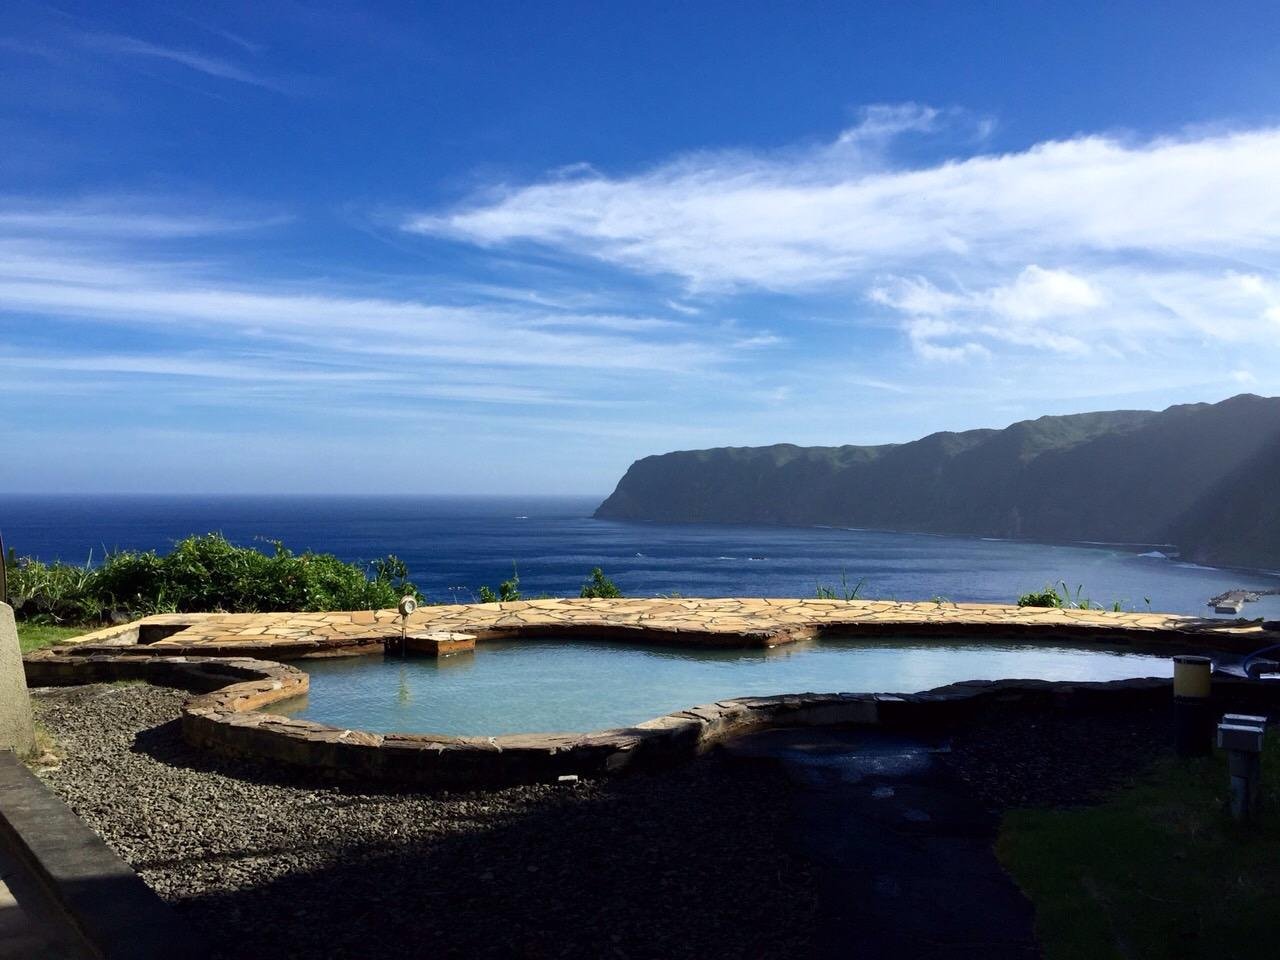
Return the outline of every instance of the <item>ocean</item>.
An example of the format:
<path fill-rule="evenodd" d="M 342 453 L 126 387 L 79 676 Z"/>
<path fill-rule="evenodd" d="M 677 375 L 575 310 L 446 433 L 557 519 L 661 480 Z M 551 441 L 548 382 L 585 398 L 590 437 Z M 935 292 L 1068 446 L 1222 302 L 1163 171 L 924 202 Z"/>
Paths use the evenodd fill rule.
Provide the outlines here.
<path fill-rule="evenodd" d="M 1012 602 L 1021 594 L 1061 580 L 1095 603 L 1182 613 L 1207 614 L 1206 599 L 1229 588 L 1276 589 L 1280 578 L 1266 573 L 1208 568 L 1176 561 L 1144 546 L 1048 544 L 832 528 L 664 524 L 591 519 L 600 497 L 552 497 L 18 496 L 0 496 L 0 535 L 19 555 L 84 563 L 114 549 L 166 549 L 187 534 L 218 531 L 241 545 L 277 539 L 292 549 L 334 553 L 345 560 L 365 562 L 392 552 L 407 563 L 413 580 L 432 600 L 468 602 L 482 584 L 494 587 L 517 569 L 524 594 L 576 595 L 591 569 L 599 565 L 629 596 L 813 596 L 818 585 L 863 584 L 860 596 L 886 599 Z M 1280 597 L 1246 605 L 1245 616 L 1280 617 Z"/>

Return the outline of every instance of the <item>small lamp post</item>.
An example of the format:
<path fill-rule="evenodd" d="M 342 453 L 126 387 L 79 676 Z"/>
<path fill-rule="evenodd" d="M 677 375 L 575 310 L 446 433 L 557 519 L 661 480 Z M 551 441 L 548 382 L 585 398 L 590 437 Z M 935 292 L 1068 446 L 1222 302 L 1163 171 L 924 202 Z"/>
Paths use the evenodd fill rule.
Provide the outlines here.
<path fill-rule="evenodd" d="M 402 657 L 406 654 L 407 644 L 407 622 L 410 616 L 417 608 L 417 604 L 416 599 L 411 596 L 403 596 L 398 605 L 398 610 L 401 621 L 401 636 L 400 653 Z"/>

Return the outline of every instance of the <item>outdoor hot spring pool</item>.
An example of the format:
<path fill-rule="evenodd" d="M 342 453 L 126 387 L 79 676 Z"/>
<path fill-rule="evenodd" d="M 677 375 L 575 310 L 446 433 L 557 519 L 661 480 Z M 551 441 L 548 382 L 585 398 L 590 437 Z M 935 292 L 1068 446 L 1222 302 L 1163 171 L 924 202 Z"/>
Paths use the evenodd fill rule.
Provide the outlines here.
<path fill-rule="evenodd" d="M 916 692 L 967 679 L 1029 678 L 1068 681 L 1098 681 L 1172 675 L 1171 651 L 1153 652 L 1130 648 L 1106 649 L 1094 646 L 1004 644 L 995 642 L 878 641 L 826 639 L 763 650 L 716 650 L 637 646 L 613 642 L 547 639 L 481 642 L 474 651 L 440 659 L 373 655 L 299 663 L 311 677 L 310 695 L 272 706 L 271 711 L 341 727 L 381 732 L 493 735 L 522 732 L 581 732 L 626 726 L 698 704 L 742 696 L 810 692 Z"/>

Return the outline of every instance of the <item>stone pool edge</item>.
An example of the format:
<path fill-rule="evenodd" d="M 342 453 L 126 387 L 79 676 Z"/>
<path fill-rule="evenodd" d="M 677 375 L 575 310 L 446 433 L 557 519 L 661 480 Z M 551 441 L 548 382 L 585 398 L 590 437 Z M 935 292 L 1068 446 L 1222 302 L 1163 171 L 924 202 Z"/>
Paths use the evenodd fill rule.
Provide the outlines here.
<path fill-rule="evenodd" d="M 629 727 L 573 734 L 508 734 L 492 737 L 371 733 L 261 712 L 263 707 L 307 693 L 310 677 L 282 660 L 375 653 L 401 632 L 395 610 L 336 613 L 166 614 L 108 628 L 23 658 L 28 681 L 33 687 L 134 679 L 195 691 L 182 707 L 182 735 L 191 745 L 219 754 L 289 765 L 332 777 L 444 787 L 473 787 L 544 781 L 567 775 L 595 776 L 690 758 L 741 732 L 772 727 L 806 725 L 952 726 L 987 702 L 1084 703 L 1090 696 L 1171 698 L 1171 681 L 1156 678 L 1092 683 L 1023 680 L 967 681 L 919 694 L 813 693 L 737 698 L 691 707 Z M 1105 611 L 1022 608 L 1004 605 L 859 601 L 652 598 L 614 600 L 568 599 L 420 608 L 408 628 L 457 630 L 488 640 L 551 636 L 620 639 L 643 644 L 756 647 L 780 645 L 832 633 L 954 638 L 1014 638 L 1029 645 L 1068 639 L 1107 643 L 1146 642 L 1169 645 L 1170 652 L 1207 651 L 1250 652 L 1280 639 L 1255 622 Z M 1216 685 L 1257 683 L 1223 678 Z"/>
<path fill-rule="evenodd" d="M 1005 638 L 1036 642 L 1054 639 L 1175 642 L 1200 648 L 1243 654 L 1280 640 L 1280 632 L 1263 630 L 1259 621 L 1217 619 L 1182 615 L 944 602 L 855 601 L 771 598 L 634 598 L 630 599 L 556 598 L 542 600 L 418 607 L 406 625 L 409 633 L 438 631 L 470 634 L 480 641 L 552 637 L 582 637 L 659 645 L 750 648 L 773 647 L 833 634 L 967 639 L 976 637 Z M 262 657 L 276 661 L 381 652 L 385 642 L 399 639 L 402 624 L 395 610 L 245 614 L 197 613 L 154 615 L 84 635 L 55 648 L 68 653 L 125 652 L 216 657 Z"/>
<path fill-rule="evenodd" d="M 730 699 L 691 707 L 629 727 L 578 734 L 511 734 L 493 737 L 459 737 L 425 734 L 378 734 L 264 713 L 261 708 L 306 693 L 310 680 L 303 670 L 279 662 L 253 659 L 99 653 L 70 657 L 45 650 L 25 658 L 28 682 L 33 686 L 58 686 L 133 679 L 195 691 L 183 706 L 180 720 L 185 741 L 222 756 L 282 764 L 332 779 L 458 789 L 553 781 L 562 775 L 599 776 L 687 761 L 742 733 L 778 727 L 813 726 L 871 726 L 916 730 L 951 729 L 996 703 L 1027 708 L 1085 709 L 1141 703 L 1172 703 L 1172 685 L 1169 679 L 1146 678 L 1101 682 L 1062 682 L 1033 680 L 965 681 L 917 694 L 855 693 L 807 693 Z M 1232 677 L 1215 678 L 1216 694 L 1268 703 L 1278 699 L 1280 685 Z"/>

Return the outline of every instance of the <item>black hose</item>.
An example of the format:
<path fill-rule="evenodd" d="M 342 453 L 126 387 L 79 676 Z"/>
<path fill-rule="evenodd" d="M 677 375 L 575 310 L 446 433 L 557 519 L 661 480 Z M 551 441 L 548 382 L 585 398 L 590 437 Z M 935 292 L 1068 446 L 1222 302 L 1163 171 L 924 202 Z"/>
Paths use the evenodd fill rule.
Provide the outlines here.
<path fill-rule="evenodd" d="M 1247 674 L 1248 672 L 1248 666 L 1251 661 L 1262 655 L 1273 651 L 1280 650 L 1280 642 L 1260 649 L 1253 652 L 1244 657 L 1240 665 L 1242 670 Z"/>

